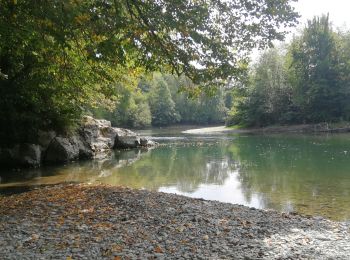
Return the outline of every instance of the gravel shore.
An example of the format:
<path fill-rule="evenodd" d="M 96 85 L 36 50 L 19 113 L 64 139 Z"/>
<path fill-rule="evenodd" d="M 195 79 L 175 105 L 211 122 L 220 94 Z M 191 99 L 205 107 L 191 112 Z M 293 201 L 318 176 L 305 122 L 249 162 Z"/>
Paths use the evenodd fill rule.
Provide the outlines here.
<path fill-rule="evenodd" d="M 294 214 L 287 214 L 274 211 L 259 210 L 243 206 L 191 198 L 170 194 L 116 187 L 69 184 L 41 188 L 15 195 L 0 197 L 0 259 L 178 259 L 350 259 L 350 224 L 334 222 L 318 217 L 305 217 Z"/>

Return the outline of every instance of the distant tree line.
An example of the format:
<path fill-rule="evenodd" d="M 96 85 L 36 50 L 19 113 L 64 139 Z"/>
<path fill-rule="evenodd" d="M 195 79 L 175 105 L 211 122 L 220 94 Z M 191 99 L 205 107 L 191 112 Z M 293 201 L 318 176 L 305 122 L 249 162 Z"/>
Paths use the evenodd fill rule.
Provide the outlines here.
<path fill-rule="evenodd" d="M 232 92 L 233 100 L 233 105 L 226 120 L 228 125 L 254 126 L 259 127 L 274 124 L 287 124 L 333 122 L 345 120 L 350 120 L 350 32 L 333 31 L 328 15 L 309 20 L 301 34 L 295 37 L 289 45 L 281 48 L 270 49 L 263 53 L 258 61 L 251 69 L 245 83 L 235 87 Z"/>
<path fill-rule="evenodd" d="M 328 16 L 324 15 L 309 21 L 302 32 L 293 38 L 290 44 L 275 48 L 271 48 L 262 53 L 258 61 L 252 65 L 243 78 L 239 81 L 235 81 L 226 87 L 209 87 L 207 93 L 185 76 L 176 76 L 164 73 L 153 73 L 141 75 L 135 83 L 136 88 L 123 88 L 119 95 L 119 100 L 111 112 L 100 108 L 91 110 L 95 116 L 110 119 L 114 125 L 136 128 L 151 126 L 165 126 L 175 124 L 214 124 L 226 122 L 227 125 L 237 125 L 249 127 L 259 127 L 276 124 L 294 124 L 328 122 L 350 121 L 350 32 L 333 30 Z"/>
<path fill-rule="evenodd" d="M 211 88 L 211 94 L 199 92 L 190 96 L 188 92 L 182 92 L 183 89 L 192 89 L 192 93 L 195 93 L 198 86 L 194 85 L 190 79 L 184 76 L 179 77 L 170 74 L 152 73 L 148 76 L 144 75 L 140 77 L 136 89 L 130 89 L 124 88 L 124 90 L 120 95 L 119 101 L 113 110 L 107 110 L 102 108 L 92 109 L 91 111 L 94 116 L 100 118 L 105 118 L 111 121 L 113 125 L 135 128 L 141 128 L 151 126 L 167 126 L 175 124 L 213 124 L 224 123 L 229 106 L 229 102 L 226 102 L 227 95 L 231 96 L 224 88 Z"/>

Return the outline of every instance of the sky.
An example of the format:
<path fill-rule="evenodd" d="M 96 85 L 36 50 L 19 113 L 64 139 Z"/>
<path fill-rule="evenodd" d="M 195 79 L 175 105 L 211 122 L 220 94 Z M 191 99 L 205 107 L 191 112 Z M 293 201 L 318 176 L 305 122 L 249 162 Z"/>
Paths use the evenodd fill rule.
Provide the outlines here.
<path fill-rule="evenodd" d="M 329 13 L 330 17 L 330 20 L 333 24 L 334 28 L 340 28 L 345 26 L 350 29 L 350 0 L 299 0 L 298 2 L 293 4 L 293 5 L 301 16 L 300 20 L 301 24 L 297 27 L 303 26 L 308 19 L 312 19 L 314 16 L 318 16 Z"/>
<path fill-rule="evenodd" d="M 301 16 L 299 19 L 299 24 L 296 28 L 292 28 L 290 33 L 285 37 L 285 42 L 290 42 L 293 37 L 293 34 L 297 34 L 298 30 L 303 29 L 307 21 L 311 19 L 315 16 L 320 16 L 320 15 L 329 13 L 330 19 L 335 29 L 340 28 L 346 28 L 350 31 L 350 0 L 298 0 L 298 2 L 292 4 L 295 8 L 295 9 Z M 257 61 L 261 52 L 256 49 L 251 52 L 251 57 L 253 61 Z M 276 40 L 275 45 L 277 46 L 281 43 Z"/>

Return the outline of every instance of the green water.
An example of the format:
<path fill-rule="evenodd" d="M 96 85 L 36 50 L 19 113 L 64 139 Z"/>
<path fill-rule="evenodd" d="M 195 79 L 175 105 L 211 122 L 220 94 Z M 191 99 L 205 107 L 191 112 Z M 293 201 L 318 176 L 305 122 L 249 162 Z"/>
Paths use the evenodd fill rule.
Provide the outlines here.
<path fill-rule="evenodd" d="M 167 130 L 154 132 L 150 131 L 141 133 L 151 136 L 162 145 L 152 150 L 135 150 L 116 152 L 111 158 L 104 160 L 70 164 L 65 166 L 45 168 L 34 170 L 15 172 L 4 171 L 0 172 L 0 192 L 5 193 L 9 188 L 66 182 L 76 182 L 99 183 L 149 189 L 180 194 L 187 196 L 242 204 L 258 208 L 270 208 L 282 211 L 295 211 L 309 215 L 320 215 L 336 220 L 350 220 L 350 134 L 308 136 L 304 135 L 237 135 L 231 134 L 189 135 L 181 134 L 179 128 L 171 131 Z"/>

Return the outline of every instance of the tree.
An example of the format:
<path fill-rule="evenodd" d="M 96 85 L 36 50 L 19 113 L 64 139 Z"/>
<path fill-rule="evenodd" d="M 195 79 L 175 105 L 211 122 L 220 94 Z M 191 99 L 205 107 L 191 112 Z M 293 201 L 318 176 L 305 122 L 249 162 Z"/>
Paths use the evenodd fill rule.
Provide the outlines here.
<path fill-rule="evenodd" d="M 111 107 L 118 96 L 117 82 L 123 85 L 133 85 L 131 80 L 138 73 L 140 68 L 152 71 L 160 69 L 171 70 L 179 74 L 185 74 L 195 82 L 205 86 L 210 82 L 221 83 L 228 78 L 237 77 L 244 68 L 249 50 L 256 46 L 267 46 L 275 39 L 281 39 L 286 31 L 277 29 L 294 25 L 297 16 L 290 4 L 293 0 L 270 1 L 232 0 L 200 0 L 196 1 L 164 0 L 159 1 L 143 0 L 102 0 L 77 0 L 53 1 L 39 0 L 34 3 L 28 0 L 16 1 L 0 0 L 1 9 L 0 20 L 0 99 L 0 142 L 27 141 L 34 138 L 38 129 L 54 129 L 65 128 L 77 121 L 85 108 L 102 104 Z"/>
<path fill-rule="evenodd" d="M 337 65 L 337 69 L 340 75 L 340 80 L 339 78 L 341 88 L 339 91 L 342 98 L 340 101 L 342 106 L 344 110 L 344 114 L 343 114 L 341 119 L 349 121 L 350 119 L 350 57 L 350 31 L 345 32 L 341 32 L 338 34 L 339 38 L 338 40 L 339 48 L 339 62 Z"/>
<path fill-rule="evenodd" d="M 151 125 L 151 115 L 150 108 L 148 102 L 147 96 L 142 93 L 140 89 L 131 89 L 119 87 L 124 90 L 119 92 L 119 98 L 117 103 L 112 111 L 104 109 L 103 107 L 99 107 L 96 109 L 91 109 L 94 117 L 99 118 L 107 119 L 111 122 L 113 126 L 123 127 L 140 128 L 146 127 Z"/>
<path fill-rule="evenodd" d="M 234 105 L 231 110 L 229 119 L 230 123 L 241 124 L 247 126 L 265 126 L 270 124 L 291 122 L 295 119 L 293 114 L 292 93 L 292 88 L 288 81 L 288 71 L 285 64 L 286 60 L 283 49 L 274 48 L 266 51 L 261 55 L 259 60 L 253 67 L 249 75 L 249 79 L 242 89 L 238 89 L 234 90 Z"/>
<path fill-rule="evenodd" d="M 175 108 L 175 104 L 172 98 L 171 93 L 169 89 L 167 84 L 161 76 L 162 75 L 156 75 L 153 84 L 150 94 L 150 105 L 152 117 L 152 125 L 157 126 L 165 126 L 179 121 L 181 116 L 176 112 Z"/>
<path fill-rule="evenodd" d="M 205 124 L 213 124 L 222 123 L 225 121 L 226 111 L 227 110 L 225 106 L 224 99 L 224 93 L 223 89 L 218 89 L 216 93 L 212 96 L 207 96 L 209 95 L 202 94 L 198 101 L 198 104 L 195 111 L 194 112 L 195 121 L 196 123 Z"/>
<path fill-rule="evenodd" d="M 263 53 L 259 61 L 250 74 L 250 80 L 243 88 L 235 90 L 234 103 L 230 115 L 228 124 L 236 123 L 251 126 L 261 126 L 278 123 L 308 123 L 331 122 L 350 119 L 350 86 L 349 82 L 350 68 L 350 53 L 349 32 L 333 32 L 328 16 L 323 15 L 308 22 L 305 28 L 299 36 L 295 37 L 287 49 L 287 53 L 281 50 L 273 49 Z"/>
<path fill-rule="evenodd" d="M 286 67 L 286 62 L 285 49 L 283 48 L 274 48 L 269 50 L 262 54 L 258 64 L 256 65 L 254 73 L 254 79 L 255 91 L 258 92 L 265 106 L 265 111 L 266 117 L 270 124 L 277 123 L 286 123 L 291 122 L 295 119 L 293 114 L 292 93 L 292 87 L 288 81 L 288 70 Z"/>
<path fill-rule="evenodd" d="M 340 59 L 336 33 L 332 29 L 329 21 L 329 17 L 325 15 L 321 17 L 316 17 L 308 23 L 301 36 L 295 39 L 292 44 L 290 49 L 291 55 L 292 83 L 295 87 L 296 92 L 295 97 L 295 103 L 300 109 L 303 115 L 303 120 L 307 122 L 333 121 L 339 119 L 344 113 L 344 97 L 342 89 L 345 86 L 340 82 L 341 75 L 338 66 Z"/>
<path fill-rule="evenodd" d="M 211 96 L 204 93 L 199 93 L 192 97 L 182 90 L 186 88 L 189 89 L 198 90 L 198 85 L 196 85 L 188 78 L 184 76 L 180 77 L 175 77 L 177 76 L 167 74 L 163 74 L 162 77 L 166 82 L 168 86 L 175 104 L 175 108 L 181 118 L 180 123 L 209 124 L 220 123 L 224 122 L 224 119 L 226 115 L 226 110 L 224 99 L 224 92 L 223 88 L 213 88 Z"/>

